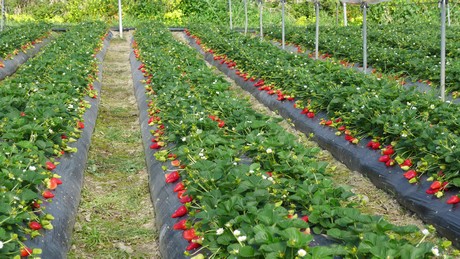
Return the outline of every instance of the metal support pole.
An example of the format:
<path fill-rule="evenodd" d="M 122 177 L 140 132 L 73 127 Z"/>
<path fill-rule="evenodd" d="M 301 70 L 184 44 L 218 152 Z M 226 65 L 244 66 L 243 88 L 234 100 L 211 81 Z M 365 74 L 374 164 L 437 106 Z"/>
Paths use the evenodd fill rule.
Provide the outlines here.
<path fill-rule="evenodd" d="M 260 38 L 262 41 L 263 37 L 263 4 L 262 0 L 259 0 L 259 9 L 260 31 Z"/>
<path fill-rule="evenodd" d="M 5 16 L 5 9 L 4 4 L 5 6 L 4 0 L 1 0 L 1 12 L 0 31 L 3 31 L 4 27 L 5 19 L 4 20 Z"/>
<path fill-rule="evenodd" d="M 123 38 L 123 33 L 122 16 L 122 7 L 121 0 L 118 0 L 119 17 L 119 30 L 120 38 Z"/>
<path fill-rule="evenodd" d="M 315 1 L 315 5 L 316 19 L 316 29 L 315 46 L 315 58 L 317 61 L 319 54 L 318 56 L 319 48 L 319 18 L 320 20 L 319 13 L 319 1 Z"/>
<path fill-rule="evenodd" d="M 363 33 L 362 31 L 363 39 L 363 71 L 366 75 L 367 71 L 367 3 L 364 2 L 362 6 L 363 6 Z"/>
<path fill-rule="evenodd" d="M 245 27 L 244 32 L 246 36 L 248 29 L 248 17 L 247 4 L 247 0 L 244 0 L 244 4 L 245 18 Z"/>
<path fill-rule="evenodd" d="M 446 62 L 445 57 L 446 53 L 446 33 L 445 29 L 446 25 L 446 0 L 441 0 L 441 66 L 440 85 L 441 97 L 442 101 L 445 101 L 445 68 Z"/>
<path fill-rule="evenodd" d="M 233 30 L 232 14 L 232 5 L 231 0 L 228 1 L 229 5 L 229 12 L 230 26 L 230 30 Z"/>
<path fill-rule="evenodd" d="M 281 0 L 282 4 L 282 49 L 285 49 L 285 0 Z"/>
<path fill-rule="evenodd" d="M 347 26 L 347 13 L 346 4 L 344 1 L 343 6 L 343 14 L 344 22 L 344 26 Z"/>

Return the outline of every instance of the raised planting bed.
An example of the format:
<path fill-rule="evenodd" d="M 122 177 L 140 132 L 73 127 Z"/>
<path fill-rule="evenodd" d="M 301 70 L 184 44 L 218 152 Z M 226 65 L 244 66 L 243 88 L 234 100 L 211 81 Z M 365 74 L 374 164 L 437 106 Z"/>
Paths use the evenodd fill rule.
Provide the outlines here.
<path fill-rule="evenodd" d="M 27 66 L 19 70 L 16 76 L 0 82 L 0 96 L 3 105 L 0 109 L 0 146 L 3 151 L 0 155 L 1 178 L 0 195 L 0 239 L 2 246 L 0 257 L 15 258 L 22 256 L 37 256 L 41 254 L 45 258 L 65 258 L 69 245 L 70 236 L 80 196 L 82 173 L 85 167 L 87 151 L 97 111 L 97 102 L 100 74 L 98 62 L 104 54 L 103 46 L 109 42 L 105 41 L 106 27 L 101 23 L 86 23 L 73 26 L 66 32 L 56 37 L 46 46 L 41 55 L 29 61 Z M 86 101 L 87 96 L 92 97 Z"/>
<path fill-rule="evenodd" d="M 141 115 L 141 122 L 150 178 L 152 199 L 156 211 L 162 257 L 167 258 L 182 258 L 184 249 L 195 258 L 213 257 L 220 258 L 289 258 L 310 257 L 321 258 L 344 257 L 407 257 L 428 258 L 443 248 L 422 241 L 423 235 L 416 226 L 394 226 L 381 217 L 361 213 L 349 199 L 354 194 L 334 184 L 325 172 L 327 163 L 317 161 L 318 148 L 307 148 L 297 142 L 294 136 L 285 132 L 278 124 L 279 120 L 259 114 L 251 109 L 248 102 L 238 98 L 229 90 L 229 83 L 217 75 L 187 46 L 174 40 L 166 28 L 158 24 L 148 24 L 137 28 L 133 45 L 132 66 Z M 137 63 L 134 57 L 142 62 Z"/>
<path fill-rule="evenodd" d="M 406 76 L 414 82 L 423 81 L 430 85 L 439 87 L 440 79 L 440 29 L 439 25 L 427 24 L 409 24 L 393 25 L 373 25 L 368 30 L 368 63 L 380 72 L 387 73 L 395 73 L 400 76 Z M 356 63 L 361 64 L 363 59 L 362 54 L 362 28 L 358 26 L 339 27 L 335 26 L 320 26 L 319 49 L 326 56 L 331 55 L 336 58 L 343 59 L 343 62 Z M 447 27 L 446 54 L 446 85 L 449 91 L 460 91 L 460 85 L 460 34 L 457 26 Z M 315 29 L 313 25 L 308 27 L 287 27 L 285 36 L 287 41 L 297 44 L 304 48 L 315 50 Z M 270 26 L 265 29 L 266 36 L 276 39 L 281 39 L 281 28 Z"/>
<path fill-rule="evenodd" d="M 12 27 L 0 33 L 0 80 L 4 79 L 4 78 L 13 74 L 19 67 L 22 64 L 32 57 L 36 55 L 40 50 L 49 40 L 46 38 L 50 36 L 51 25 L 43 24 L 28 23 L 16 27 Z"/>
<path fill-rule="evenodd" d="M 378 186 L 394 194 L 401 203 L 415 212 L 425 221 L 436 226 L 439 232 L 450 239 L 458 246 L 460 229 L 460 214 L 457 202 L 458 188 L 449 189 L 453 186 L 457 186 L 456 173 L 447 166 L 441 159 L 433 157 L 431 152 L 426 152 L 418 161 L 416 149 L 423 146 L 427 150 L 437 143 L 436 134 L 429 132 L 442 124 L 421 126 L 427 121 L 420 121 L 421 116 L 454 116 L 454 114 L 436 114 L 436 107 L 446 107 L 456 109 L 456 105 L 446 105 L 441 102 L 430 102 L 430 98 L 415 91 L 407 91 L 382 79 L 378 80 L 348 71 L 333 63 L 311 61 L 307 58 L 288 54 L 269 43 L 262 43 L 257 39 L 250 39 L 236 34 L 228 35 L 223 32 L 194 28 L 192 32 L 197 32 L 198 37 L 189 38 L 191 42 L 200 52 L 205 53 L 205 58 L 227 74 L 243 87 L 271 109 L 279 111 L 281 115 L 292 120 L 295 126 L 306 133 L 314 133 L 314 139 L 323 147 L 331 151 L 333 155 L 353 170 L 357 170 L 369 177 Z M 378 126 L 384 132 L 386 137 L 368 138 L 379 132 Z M 449 133 L 448 128 L 438 133 L 442 138 Z M 447 201 L 436 199 L 444 196 L 448 197 Z M 400 131 L 396 131 L 396 123 L 400 123 Z M 452 156 L 452 152 L 446 152 L 443 156 Z M 425 101 L 428 107 L 418 106 Z M 403 108 L 402 104 L 409 105 L 409 109 Z M 265 58 L 271 62 L 261 62 Z M 458 136 L 451 133 L 450 138 Z M 393 94 L 400 95 L 392 99 Z M 419 149 L 423 155 L 423 147 Z M 389 95 L 384 93 L 391 91 Z"/>

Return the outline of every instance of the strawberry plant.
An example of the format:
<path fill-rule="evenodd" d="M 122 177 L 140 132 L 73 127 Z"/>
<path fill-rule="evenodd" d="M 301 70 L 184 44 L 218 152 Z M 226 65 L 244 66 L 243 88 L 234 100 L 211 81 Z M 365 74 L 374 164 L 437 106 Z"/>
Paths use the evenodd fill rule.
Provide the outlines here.
<path fill-rule="evenodd" d="M 49 24 L 41 23 L 27 23 L 12 27 L 8 27 L 8 29 L 0 32 L 0 69 L 2 65 L 1 59 L 8 59 L 14 55 L 18 54 L 21 51 L 26 51 L 26 50 L 42 40 L 50 34 L 51 27 Z"/>
<path fill-rule="evenodd" d="M 154 140 L 166 143 L 154 153 L 158 161 L 179 160 L 180 183 L 172 183 L 180 199 L 187 195 L 193 199 L 178 208 L 170 217 L 177 218 L 176 224 L 170 227 L 180 231 L 189 244 L 185 249 L 201 258 L 200 250 L 219 258 L 269 258 L 330 257 L 334 256 L 353 257 L 405 257 L 411 255 L 421 258 L 429 258 L 432 254 L 433 245 L 422 241 L 420 232 L 415 226 L 395 226 L 381 217 L 361 213 L 349 199 L 353 194 L 341 187 L 336 187 L 326 173 L 327 164 L 318 161 L 315 157 L 320 150 L 316 148 L 306 148 L 297 142 L 294 136 L 285 132 L 278 124 L 279 120 L 259 114 L 250 108 L 248 102 L 235 97 L 229 90 L 230 85 L 205 65 L 188 46 L 174 41 L 169 32 L 159 24 L 148 24 L 137 29 L 135 34 L 134 55 L 143 62 L 139 69 L 145 76 L 146 92 L 150 97 L 148 114 L 156 119 L 150 119 Z M 325 235 L 332 244 L 313 247 L 313 240 L 319 235 Z M 238 53 L 237 48 L 228 48 L 228 55 Z M 269 65 L 276 66 L 278 61 L 276 56 Z M 256 55 L 247 55 L 253 62 Z M 244 62 L 249 66 L 257 67 L 250 62 Z M 166 180 L 172 172 L 165 172 Z M 274 77 L 264 77 L 267 82 Z M 214 36 L 218 41 L 222 36 Z"/>
<path fill-rule="evenodd" d="M 0 242 L 0 258 L 17 258 L 21 256 L 36 255 L 40 253 L 40 249 L 28 248 L 23 243 L 26 239 L 46 234 L 46 229 L 52 229 L 53 216 L 46 213 L 46 207 L 55 195 L 54 191 L 65 179 L 59 179 L 58 171 L 59 156 L 78 151 L 69 145 L 79 137 L 80 131 L 78 125 L 85 110 L 88 106 L 84 98 L 89 92 L 89 86 L 95 78 L 96 59 L 92 55 L 100 50 L 101 39 L 106 31 L 105 25 L 101 23 L 88 23 L 70 26 L 68 31 L 57 36 L 47 45 L 39 56 L 30 60 L 16 72 L 15 76 L 0 82 L 0 97 L 2 104 L 0 111 L 0 181 Z"/>
<path fill-rule="evenodd" d="M 393 81 L 357 73 L 330 62 L 316 62 L 304 56 L 286 53 L 269 43 L 227 31 L 194 26 L 192 30 L 201 41 L 205 48 L 212 51 L 219 58 L 236 63 L 235 69 L 264 80 L 264 84 L 272 89 L 277 89 L 285 95 L 296 97 L 295 106 L 301 109 L 304 114 L 318 110 L 326 111 L 330 117 L 339 120 L 336 124 L 328 125 L 337 128 L 337 135 L 343 135 L 353 144 L 364 138 L 378 139 L 381 147 L 392 145 L 390 150 L 383 150 L 381 161 L 390 167 L 409 159 L 413 162 L 411 166 L 401 165 L 405 170 L 416 169 L 416 173 L 411 175 L 410 182 L 417 183 L 422 175 L 431 176 L 427 179 L 447 182 L 449 186 L 460 186 L 458 175 L 460 163 L 454 158 L 459 151 L 459 132 L 457 128 L 459 106 L 442 102 L 429 93 L 421 93 L 414 89 L 406 89 Z M 436 196 L 442 197 L 445 189 L 437 189 Z M 259 90 L 266 90 L 266 87 L 259 87 Z"/>
<path fill-rule="evenodd" d="M 434 86 L 439 86 L 440 76 L 440 51 L 439 26 L 432 24 L 405 24 L 399 25 L 371 25 L 368 31 L 368 64 L 383 73 L 396 73 L 398 77 L 402 75 L 407 76 L 415 82 L 420 80 Z M 336 59 L 341 59 L 346 63 L 362 63 L 362 40 L 361 27 L 357 26 L 338 27 L 334 26 L 322 26 L 319 41 L 320 52 L 332 54 Z M 458 60 L 460 54 L 458 50 L 460 46 L 460 35 L 458 30 L 448 28 L 446 45 L 446 86 L 452 91 L 460 91 L 460 64 Z M 287 28 L 286 40 L 311 50 L 315 50 L 315 41 L 314 26 L 309 26 L 306 33 L 305 28 L 295 27 Z M 265 29 L 267 37 L 281 39 L 281 28 L 272 26 Z"/>

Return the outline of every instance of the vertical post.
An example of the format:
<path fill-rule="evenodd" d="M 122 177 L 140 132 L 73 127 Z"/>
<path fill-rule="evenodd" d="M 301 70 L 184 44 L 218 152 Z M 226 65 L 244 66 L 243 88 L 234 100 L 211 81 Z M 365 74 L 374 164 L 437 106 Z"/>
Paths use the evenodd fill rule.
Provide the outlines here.
<path fill-rule="evenodd" d="M 366 75 L 367 71 L 367 3 L 365 2 L 363 2 L 363 26 L 362 30 L 363 40 L 363 71 Z"/>
<path fill-rule="evenodd" d="M 230 22 L 229 20 L 230 24 L 230 30 L 233 30 L 232 15 L 232 5 L 231 0 L 228 1 L 229 5 L 229 16 Z"/>
<path fill-rule="evenodd" d="M 347 26 L 347 13 L 346 4 L 347 3 L 343 2 L 343 14 L 344 22 L 344 26 Z"/>
<path fill-rule="evenodd" d="M 446 0 L 441 0 L 441 66 L 440 85 L 441 97 L 442 101 L 445 101 L 445 62 L 446 64 L 445 58 L 446 38 L 446 34 L 445 30 L 446 24 Z"/>
<path fill-rule="evenodd" d="M 1 16 L 0 27 L 0 31 L 3 31 L 4 27 L 4 21 L 5 13 L 4 0 L 1 0 Z"/>
<path fill-rule="evenodd" d="M 317 0 L 313 3 L 315 4 L 316 20 L 316 29 L 315 46 L 315 58 L 317 61 L 319 54 L 318 56 L 319 48 L 319 18 L 320 20 L 319 13 L 319 0 Z"/>
<path fill-rule="evenodd" d="M 262 41 L 263 37 L 263 4 L 262 0 L 259 0 L 259 14 L 260 26 L 259 24 L 260 28 L 260 38 Z"/>
<path fill-rule="evenodd" d="M 122 16 L 122 7 L 121 0 L 118 0 L 119 17 L 119 30 L 120 38 L 123 38 L 123 33 Z"/>
<path fill-rule="evenodd" d="M 282 4 L 282 49 L 285 49 L 285 0 L 281 0 Z"/>
<path fill-rule="evenodd" d="M 244 0 L 244 4 L 245 18 L 245 25 L 244 32 L 246 36 L 248 29 L 248 17 L 247 4 L 247 0 Z"/>

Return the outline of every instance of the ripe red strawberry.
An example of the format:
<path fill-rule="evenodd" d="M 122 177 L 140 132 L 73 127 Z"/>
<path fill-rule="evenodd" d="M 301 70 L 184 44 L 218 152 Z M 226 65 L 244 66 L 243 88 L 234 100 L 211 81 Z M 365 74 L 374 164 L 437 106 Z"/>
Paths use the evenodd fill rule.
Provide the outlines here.
<path fill-rule="evenodd" d="M 378 150 L 380 147 L 380 143 L 378 142 L 373 142 L 372 147 L 370 147 L 374 150 Z"/>
<path fill-rule="evenodd" d="M 411 179 L 417 176 L 417 172 L 414 170 L 408 170 L 407 172 L 403 174 L 405 178 L 410 180 Z"/>
<path fill-rule="evenodd" d="M 83 129 L 85 127 L 83 122 L 79 121 L 77 123 L 77 128 L 79 129 Z"/>
<path fill-rule="evenodd" d="M 22 117 L 23 117 L 27 115 L 23 112 L 21 112 L 20 115 Z"/>
<path fill-rule="evenodd" d="M 177 195 L 178 199 L 182 199 L 185 195 L 186 190 L 181 190 L 177 192 Z"/>
<path fill-rule="evenodd" d="M 426 193 L 432 195 L 430 194 L 434 194 L 439 191 L 439 189 L 435 189 L 429 188 L 426 190 Z"/>
<path fill-rule="evenodd" d="M 306 114 L 310 111 L 309 110 L 308 108 L 304 108 L 301 112 L 301 114 Z"/>
<path fill-rule="evenodd" d="M 190 241 L 196 238 L 197 237 L 195 232 L 194 228 L 190 228 L 192 229 L 185 230 L 182 235 L 185 240 Z"/>
<path fill-rule="evenodd" d="M 177 154 L 169 153 L 167 157 L 169 158 L 167 159 L 176 159 L 177 158 Z"/>
<path fill-rule="evenodd" d="M 314 118 L 315 114 L 314 112 L 309 112 L 306 114 L 308 118 Z"/>
<path fill-rule="evenodd" d="M 186 195 L 180 199 L 180 203 L 184 204 L 192 201 L 194 199 L 190 196 Z"/>
<path fill-rule="evenodd" d="M 309 220 L 309 218 L 306 214 L 306 216 L 301 217 L 301 220 L 305 221 L 307 224 Z"/>
<path fill-rule="evenodd" d="M 339 127 L 338 128 L 339 131 L 344 131 L 346 128 L 347 127 L 343 125 Z"/>
<path fill-rule="evenodd" d="M 338 118 L 334 121 L 337 123 L 341 122 L 342 120 L 342 118 Z"/>
<path fill-rule="evenodd" d="M 350 141 L 352 141 L 354 137 L 350 135 L 346 134 L 345 136 L 345 140 Z"/>
<path fill-rule="evenodd" d="M 332 123 L 332 120 L 328 120 L 324 123 L 327 127 L 328 126 L 332 125 L 333 121 Z"/>
<path fill-rule="evenodd" d="M 62 134 L 61 137 L 61 139 L 67 139 L 68 137 L 64 134 Z"/>
<path fill-rule="evenodd" d="M 42 196 L 46 199 L 50 199 L 55 197 L 55 195 L 49 190 L 45 190 L 42 194 Z"/>
<path fill-rule="evenodd" d="M 47 161 L 46 164 L 46 169 L 50 171 L 55 169 L 56 167 L 57 166 L 53 163 L 49 161 Z"/>
<path fill-rule="evenodd" d="M 270 177 L 272 177 L 273 173 L 272 175 L 272 172 L 266 172 L 266 174 Z"/>
<path fill-rule="evenodd" d="M 223 128 L 225 126 L 225 122 L 221 120 L 220 120 L 218 124 L 219 129 L 220 128 Z"/>
<path fill-rule="evenodd" d="M 177 181 L 178 179 L 179 181 L 180 176 L 178 172 L 179 171 L 173 171 L 172 173 L 166 174 L 165 175 L 165 179 L 166 183 L 173 183 Z"/>
<path fill-rule="evenodd" d="M 41 224 L 35 221 L 33 221 L 29 223 L 29 228 L 33 230 L 40 230 L 42 228 Z"/>
<path fill-rule="evenodd" d="M 382 154 L 387 155 L 391 155 L 395 153 L 394 149 L 392 148 L 384 148 L 382 152 Z"/>
<path fill-rule="evenodd" d="M 24 248 L 21 248 L 20 252 L 20 256 L 23 257 L 28 257 L 28 256 L 33 254 L 33 250 L 27 247 L 22 247 Z"/>
<path fill-rule="evenodd" d="M 440 181 L 437 181 L 433 182 L 430 186 L 431 189 L 437 189 L 441 188 L 442 184 Z"/>
<path fill-rule="evenodd" d="M 181 217 L 187 214 L 188 210 L 187 209 L 184 205 L 180 206 L 171 216 L 173 218 Z"/>
<path fill-rule="evenodd" d="M 181 220 L 178 222 L 174 224 L 173 229 L 176 230 L 185 230 L 187 229 L 186 225 L 187 221 L 188 220 L 184 219 L 182 220 Z"/>
<path fill-rule="evenodd" d="M 160 149 L 162 147 L 158 142 L 154 142 L 150 147 L 152 149 Z"/>
<path fill-rule="evenodd" d="M 460 202 L 460 200 L 459 196 L 455 195 L 451 196 L 447 201 L 447 204 L 456 204 Z"/>
<path fill-rule="evenodd" d="M 394 166 L 393 165 L 395 164 L 395 160 L 393 159 L 391 159 L 384 164 L 388 167 Z"/>
<path fill-rule="evenodd" d="M 177 192 L 185 189 L 183 182 L 178 182 L 180 183 L 177 183 L 173 190 L 175 192 Z"/>
<path fill-rule="evenodd" d="M 193 250 L 198 248 L 201 247 L 201 244 L 193 242 L 189 242 L 189 244 L 186 248 L 187 251 Z"/>
<path fill-rule="evenodd" d="M 388 155 L 384 155 L 379 158 L 379 162 L 381 162 L 385 163 L 391 159 L 392 158 Z"/>

